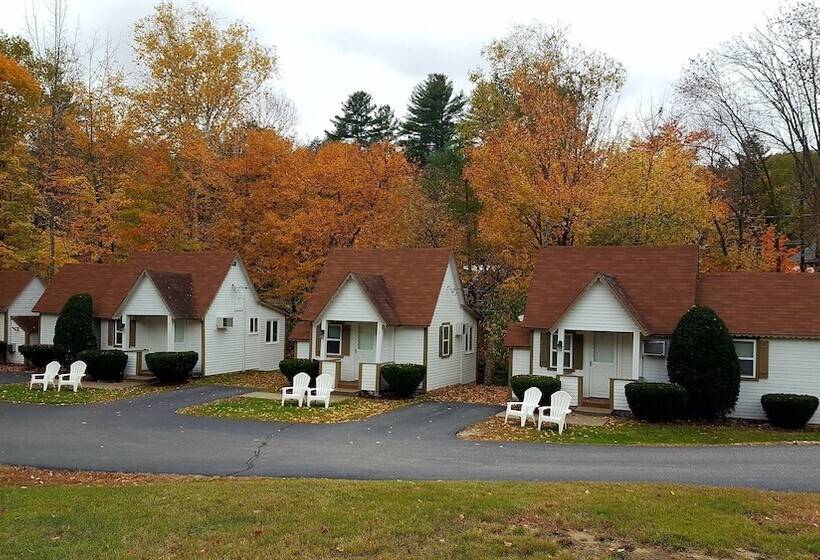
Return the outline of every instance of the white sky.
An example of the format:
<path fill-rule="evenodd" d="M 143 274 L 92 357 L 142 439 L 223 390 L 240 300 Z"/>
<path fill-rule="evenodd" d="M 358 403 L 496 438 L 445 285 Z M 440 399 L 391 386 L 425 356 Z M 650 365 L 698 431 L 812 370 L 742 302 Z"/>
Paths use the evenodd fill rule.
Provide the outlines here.
<path fill-rule="evenodd" d="M 299 113 L 297 136 L 303 141 L 321 135 L 347 95 L 360 88 L 371 93 L 378 104 L 390 104 L 399 116 L 403 115 L 412 87 L 430 72 L 448 73 L 458 89 L 469 89 L 468 72 L 481 64 L 480 48 L 492 39 L 504 36 L 513 24 L 537 21 L 568 26 L 573 40 L 588 48 L 599 49 L 623 63 L 629 76 L 618 109 L 625 117 L 669 97 L 670 85 L 690 58 L 742 31 L 748 30 L 778 8 L 777 0 L 654 0 L 575 0 L 570 2 L 509 0 L 503 2 L 423 0 L 408 3 L 362 0 L 356 2 L 324 1 L 279 2 L 260 0 L 202 0 L 227 22 L 239 18 L 251 26 L 262 43 L 276 46 L 280 59 L 280 75 L 277 85 L 294 102 Z M 152 12 L 153 0 L 68 0 L 70 25 L 77 26 L 79 43 L 107 35 L 122 46 L 117 53 L 123 65 L 131 67 L 130 38 L 134 21 Z M 1 0 L 0 30 L 14 34 L 25 34 L 26 13 L 41 0 Z"/>

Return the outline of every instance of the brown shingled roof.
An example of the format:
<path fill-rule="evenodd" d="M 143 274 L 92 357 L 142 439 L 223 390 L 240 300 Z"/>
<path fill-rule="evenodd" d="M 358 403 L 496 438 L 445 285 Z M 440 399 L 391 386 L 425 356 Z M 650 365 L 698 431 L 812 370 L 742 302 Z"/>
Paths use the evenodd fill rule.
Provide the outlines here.
<path fill-rule="evenodd" d="M 306 328 L 297 323 L 291 334 L 291 340 L 307 340 L 309 336 L 309 323 L 316 319 L 341 284 L 352 272 L 388 324 L 408 326 L 429 326 L 451 255 L 450 249 L 335 249 L 329 254 L 300 320 L 308 322 Z"/>
<path fill-rule="evenodd" d="M 62 267 L 33 309 L 42 313 L 59 313 L 70 296 L 80 293 L 87 293 L 92 296 L 95 317 L 113 318 L 142 273 L 150 270 L 152 275 L 161 279 L 158 288 L 163 296 L 175 300 L 168 308 L 176 308 L 189 318 L 200 319 L 205 316 L 209 307 L 237 254 L 232 251 L 201 251 L 185 253 L 134 253 L 123 264 L 69 264 Z M 192 297 L 183 294 L 189 289 Z M 190 276 L 190 288 L 188 282 L 184 275 Z"/>
<path fill-rule="evenodd" d="M 521 323 L 514 323 L 509 326 L 504 337 L 504 346 L 510 348 L 530 348 L 532 341 L 531 330 L 522 326 Z"/>
<path fill-rule="evenodd" d="M 7 310 L 22 291 L 36 275 L 25 271 L 11 270 L 0 270 L 0 312 Z"/>
<path fill-rule="evenodd" d="M 573 302 L 596 277 L 603 274 L 615 282 L 607 281 L 631 307 L 630 311 L 641 320 L 649 334 L 671 334 L 680 318 L 694 303 L 698 264 L 697 248 L 693 246 L 652 247 L 648 246 L 608 247 L 547 247 L 540 250 L 530 286 L 523 327 L 551 329 Z"/>
<path fill-rule="evenodd" d="M 699 274 L 696 299 L 697 304 L 709 306 L 719 314 L 732 334 L 741 335 L 789 337 L 820 337 L 820 274 L 765 272 L 720 272 Z"/>
<path fill-rule="evenodd" d="M 195 318 L 195 310 L 192 275 L 188 273 L 157 271 L 149 270 L 145 272 L 153 282 L 163 300 L 175 318 L 183 319 Z"/>

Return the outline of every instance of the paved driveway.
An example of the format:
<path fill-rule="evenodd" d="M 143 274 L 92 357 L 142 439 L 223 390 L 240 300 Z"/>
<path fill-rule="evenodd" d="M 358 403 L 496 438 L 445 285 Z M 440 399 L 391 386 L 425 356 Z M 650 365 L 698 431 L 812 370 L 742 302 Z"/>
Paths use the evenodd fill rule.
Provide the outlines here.
<path fill-rule="evenodd" d="M 244 390 L 222 387 L 185 389 L 106 404 L 62 407 L 0 403 L 0 463 L 57 468 L 188 473 L 216 475 L 254 475 L 375 479 L 581 480 L 678 482 L 711 485 L 734 485 L 774 489 L 820 491 L 820 446 L 696 447 L 666 448 L 624 446 L 581 446 L 516 443 L 479 443 L 460 440 L 454 435 L 459 429 L 497 412 L 492 406 L 424 402 L 361 422 L 331 425 L 282 424 L 180 416 L 173 412 L 180 407 L 239 394 Z"/>

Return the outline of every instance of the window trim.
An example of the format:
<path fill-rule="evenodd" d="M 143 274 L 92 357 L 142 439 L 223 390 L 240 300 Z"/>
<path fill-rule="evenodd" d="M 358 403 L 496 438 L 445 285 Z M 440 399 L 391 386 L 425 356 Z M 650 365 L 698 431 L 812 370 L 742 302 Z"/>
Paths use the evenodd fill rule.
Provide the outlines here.
<path fill-rule="evenodd" d="M 122 348 L 124 342 L 125 324 L 121 317 L 114 320 L 114 329 L 113 346 L 116 348 Z"/>
<path fill-rule="evenodd" d="M 741 372 L 741 379 L 751 380 L 752 379 L 757 379 L 757 339 L 737 338 L 732 338 L 733 346 L 735 342 L 752 343 L 752 358 L 742 357 L 738 356 L 738 361 L 747 361 L 751 360 L 752 364 L 752 375 L 746 375 Z"/>
<path fill-rule="evenodd" d="M 441 358 L 448 358 L 452 356 L 453 350 L 453 325 L 449 323 L 442 323 L 441 336 Z M 446 350 L 444 349 L 446 344 Z"/>
<path fill-rule="evenodd" d="M 563 356 L 568 356 L 568 360 L 564 359 L 563 370 L 573 370 L 574 368 L 573 360 L 574 348 L 574 332 L 564 331 L 564 342 L 562 350 Z M 558 330 L 550 333 L 550 367 L 547 369 L 557 370 L 557 356 L 558 352 L 557 345 Z M 570 344 L 566 344 L 568 340 Z"/>
<path fill-rule="evenodd" d="M 464 351 L 465 354 L 471 354 L 475 352 L 474 335 L 474 325 L 464 323 L 464 336 L 465 340 Z"/>
<path fill-rule="evenodd" d="M 250 335 L 259 335 L 259 326 L 258 317 L 250 317 L 248 327 L 249 328 L 248 333 Z"/>
<path fill-rule="evenodd" d="M 342 323 L 328 323 L 327 327 L 327 331 L 324 338 L 325 353 L 328 356 L 338 357 L 342 356 L 343 338 L 343 327 Z M 339 349 L 337 353 L 335 353 L 328 351 L 328 343 L 332 341 L 339 343 Z M 332 338 L 330 335 L 330 331 L 331 327 L 339 327 L 339 334 L 338 338 Z"/>
<path fill-rule="evenodd" d="M 279 343 L 278 328 L 278 320 L 274 319 L 267 319 L 265 322 L 265 344 L 275 344 Z"/>

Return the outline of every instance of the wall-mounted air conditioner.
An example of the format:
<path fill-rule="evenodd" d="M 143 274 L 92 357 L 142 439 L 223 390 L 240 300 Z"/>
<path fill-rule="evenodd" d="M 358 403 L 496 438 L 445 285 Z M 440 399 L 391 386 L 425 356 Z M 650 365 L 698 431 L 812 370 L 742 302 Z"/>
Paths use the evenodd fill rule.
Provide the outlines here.
<path fill-rule="evenodd" d="M 234 321 L 233 317 L 217 317 L 217 329 L 226 329 L 234 327 Z"/>

